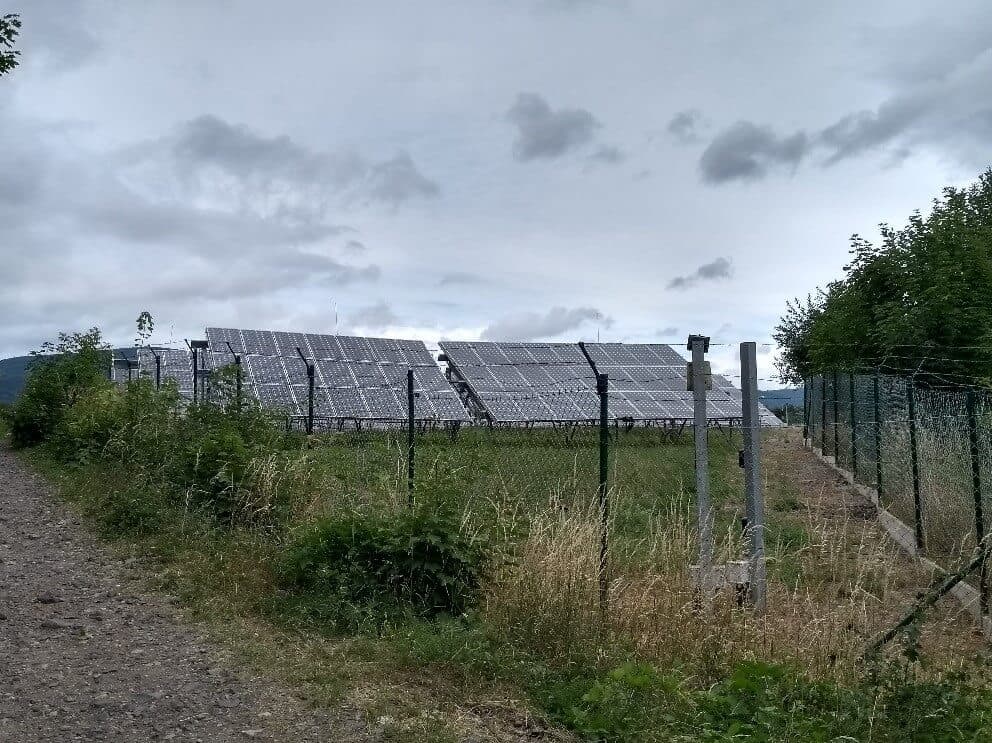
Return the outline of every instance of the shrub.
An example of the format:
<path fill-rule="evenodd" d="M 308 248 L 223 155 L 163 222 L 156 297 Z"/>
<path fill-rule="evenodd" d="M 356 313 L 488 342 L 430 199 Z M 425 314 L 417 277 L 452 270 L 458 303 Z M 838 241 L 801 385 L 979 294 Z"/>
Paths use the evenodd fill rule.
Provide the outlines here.
<path fill-rule="evenodd" d="M 481 572 L 488 559 L 488 546 L 485 541 L 464 534 L 459 520 L 449 513 L 420 509 L 389 516 L 368 516 L 352 515 L 322 521 L 290 548 L 279 570 L 283 584 L 309 592 L 320 592 L 352 602 L 368 604 L 398 603 L 419 615 L 429 617 L 441 614 L 462 615 L 476 603 Z"/>
<path fill-rule="evenodd" d="M 43 443 L 52 436 L 68 411 L 87 393 L 96 389 L 109 387 L 107 376 L 109 356 L 98 329 L 94 328 L 84 333 L 60 333 L 58 341 L 44 344 L 36 362 L 29 370 L 24 389 L 8 413 L 12 444 L 16 449 Z"/>
<path fill-rule="evenodd" d="M 201 437 L 190 442 L 185 453 L 186 482 L 196 496 L 196 500 L 209 506 L 216 515 L 227 520 L 233 519 L 237 511 L 237 491 L 243 484 L 251 457 L 248 447 L 238 430 L 232 425 L 221 425 L 204 431 Z"/>

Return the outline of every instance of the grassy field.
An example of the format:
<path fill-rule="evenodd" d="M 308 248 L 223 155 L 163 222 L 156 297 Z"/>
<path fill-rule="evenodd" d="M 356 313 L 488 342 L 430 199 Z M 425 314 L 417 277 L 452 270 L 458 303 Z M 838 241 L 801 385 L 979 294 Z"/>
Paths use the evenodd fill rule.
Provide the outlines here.
<path fill-rule="evenodd" d="M 774 433 L 766 441 L 765 486 L 769 517 L 769 614 L 756 618 L 727 594 L 702 607 L 689 584 L 687 567 L 695 555 L 692 437 L 663 438 L 658 431 L 619 432 L 611 443 L 610 494 L 611 503 L 610 604 L 604 623 L 597 603 L 598 515 L 595 504 L 599 453 L 594 431 L 521 430 L 464 430 L 455 442 L 436 432 L 418 436 L 416 502 L 458 509 L 464 533 L 492 544 L 494 559 L 483 577 L 477 608 L 461 617 L 424 619 L 353 605 L 345 612 L 334 597 L 286 591 L 277 573 L 288 547 L 316 524 L 346 515 L 403 513 L 407 508 L 405 437 L 387 432 L 293 438 L 270 450 L 252 450 L 238 495 L 241 511 L 272 516 L 237 525 L 223 524 L 159 473 L 107 453 L 68 462 L 64 450 L 45 444 L 24 454 L 124 553 L 146 562 L 153 587 L 177 594 L 189 612 L 252 664 L 288 681 L 315 703 L 357 709 L 389 740 L 520 739 L 574 735 L 601 740 L 830 740 L 847 734 L 851 739 L 922 740 L 949 721 L 971 731 L 986 721 L 985 650 L 967 620 L 949 604 L 930 617 L 910 649 L 926 663 L 893 661 L 869 684 L 856 661 L 866 641 L 895 618 L 928 579 L 889 547 L 860 504 L 802 450 L 794 433 Z M 737 434 L 711 430 L 711 481 L 722 557 L 738 555 L 743 497 Z M 903 702 L 925 697 L 925 715 Z"/>

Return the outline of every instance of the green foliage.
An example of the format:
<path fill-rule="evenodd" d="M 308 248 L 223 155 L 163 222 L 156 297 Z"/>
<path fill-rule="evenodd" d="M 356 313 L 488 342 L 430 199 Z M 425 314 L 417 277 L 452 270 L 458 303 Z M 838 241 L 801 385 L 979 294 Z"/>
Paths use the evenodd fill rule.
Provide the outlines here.
<path fill-rule="evenodd" d="M 95 390 L 108 388 L 107 370 L 109 366 L 109 354 L 98 329 L 94 328 L 82 333 L 60 333 L 57 342 L 44 344 L 35 363 L 30 369 L 23 392 L 7 413 L 12 445 L 17 448 L 38 444 L 51 438 L 66 415 L 82 397 Z"/>
<path fill-rule="evenodd" d="M 796 383 L 813 374 L 830 369 L 880 369 L 892 373 L 917 372 L 923 384 L 979 383 L 992 378 L 992 216 L 992 170 L 987 171 L 968 189 L 946 188 L 926 218 L 915 212 L 901 230 L 882 225 L 880 245 L 875 245 L 855 234 L 851 239 L 851 262 L 845 267 L 846 275 L 812 297 L 790 303 L 773 336 L 782 349 L 778 367 L 784 379 Z"/>
<path fill-rule="evenodd" d="M 0 76 L 13 70 L 19 64 L 20 51 L 12 48 L 18 35 L 22 24 L 18 14 L 6 14 L 0 17 Z"/>
<path fill-rule="evenodd" d="M 279 571 L 283 583 L 292 588 L 326 595 L 328 600 L 362 604 L 398 603 L 422 616 L 461 615 L 473 606 L 478 591 L 481 573 L 488 559 L 488 549 L 485 541 L 465 535 L 457 518 L 443 511 L 421 508 L 391 515 L 364 516 L 356 514 L 322 521 L 289 548 Z"/>

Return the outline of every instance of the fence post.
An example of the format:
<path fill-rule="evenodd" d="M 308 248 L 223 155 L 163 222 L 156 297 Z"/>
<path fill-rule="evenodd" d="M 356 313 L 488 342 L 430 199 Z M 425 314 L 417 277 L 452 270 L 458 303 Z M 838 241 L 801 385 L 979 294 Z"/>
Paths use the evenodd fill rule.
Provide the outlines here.
<path fill-rule="evenodd" d="M 160 355 L 156 353 L 155 355 L 156 369 L 155 378 L 156 390 L 160 390 L 161 386 L 161 359 Z"/>
<path fill-rule="evenodd" d="M 703 336 L 694 335 L 689 337 L 689 344 L 692 354 L 692 384 L 694 408 L 695 477 L 699 539 L 699 581 L 704 593 L 708 593 L 710 584 L 710 572 L 713 556 L 713 522 L 709 499 L 706 382 L 704 366 L 704 355 L 710 340 Z"/>
<path fill-rule="evenodd" d="M 601 626 L 605 628 L 605 620 L 608 607 L 608 582 L 607 567 L 609 510 L 608 491 L 609 435 L 608 374 L 597 374 L 597 391 L 600 403 L 599 438 L 599 475 L 598 496 L 600 516 L 600 549 L 598 570 Z"/>
<path fill-rule="evenodd" d="M 839 453 L 839 373 L 835 370 L 833 373 L 833 393 L 834 397 L 833 404 L 833 453 L 835 465 L 840 466 Z"/>
<path fill-rule="evenodd" d="M 307 362 L 308 390 L 308 407 L 306 429 L 307 435 L 312 435 L 314 430 L 314 408 L 315 386 L 315 363 Z"/>
<path fill-rule="evenodd" d="M 236 409 L 238 414 L 240 414 L 242 407 L 242 369 L 241 356 L 237 355 L 235 358 L 236 372 Z"/>
<path fill-rule="evenodd" d="M 873 378 L 873 401 L 874 427 L 876 458 L 876 490 L 880 503 L 882 497 L 883 469 L 882 448 L 881 425 L 882 427 L 880 404 L 880 384 L 879 375 L 876 373 Z"/>
<path fill-rule="evenodd" d="M 917 434 L 916 398 L 915 389 L 915 377 L 910 377 L 907 381 L 907 399 L 909 419 L 911 458 L 911 468 L 913 483 L 914 515 L 916 540 L 918 550 L 923 551 L 925 547 L 925 536 L 922 518 L 922 505 L 918 455 Z"/>
<path fill-rule="evenodd" d="M 979 447 L 976 394 L 974 389 L 968 389 L 966 398 L 969 429 L 969 436 L 973 491 L 975 528 L 977 544 L 980 550 L 984 544 L 985 536 L 985 530 L 981 475 L 980 449 Z M 983 559 L 980 569 L 980 608 L 983 616 L 988 615 L 989 608 L 988 562 Z"/>
<path fill-rule="evenodd" d="M 856 392 L 855 375 L 852 371 L 849 375 L 850 409 L 849 407 L 850 419 L 850 425 L 852 464 L 851 469 L 854 483 L 857 484 L 858 470 L 857 431 L 857 422 L 855 396 Z"/>
<path fill-rule="evenodd" d="M 740 343 L 741 380 L 743 427 L 743 461 L 745 480 L 747 535 L 750 551 L 749 587 L 751 601 L 757 613 L 764 613 L 766 605 L 766 577 L 764 559 L 764 507 L 760 469 L 761 451 L 760 420 L 758 412 L 758 399 L 756 357 L 756 344 L 752 342 Z"/>
<path fill-rule="evenodd" d="M 809 422 L 810 412 L 809 407 L 809 391 L 810 385 L 809 380 L 804 377 L 803 382 L 803 432 L 804 446 L 807 445 L 809 437 Z"/>
<path fill-rule="evenodd" d="M 826 444 L 826 414 L 827 409 L 826 386 L 826 374 L 822 371 L 820 376 L 821 382 L 821 407 L 820 430 L 821 438 L 821 455 L 826 456 L 825 446 Z"/>
<path fill-rule="evenodd" d="M 415 461 L 415 428 L 414 373 L 412 367 L 407 370 L 407 387 L 408 419 L 407 423 L 408 433 L 408 440 L 407 444 L 408 452 L 408 504 L 411 508 L 414 503 Z"/>
<path fill-rule="evenodd" d="M 198 378 L 199 365 L 198 356 L 198 348 L 191 345 L 193 368 L 193 394 L 192 398 L 194 406 L 198 400 L 198 385 L 199 387 Z"/>

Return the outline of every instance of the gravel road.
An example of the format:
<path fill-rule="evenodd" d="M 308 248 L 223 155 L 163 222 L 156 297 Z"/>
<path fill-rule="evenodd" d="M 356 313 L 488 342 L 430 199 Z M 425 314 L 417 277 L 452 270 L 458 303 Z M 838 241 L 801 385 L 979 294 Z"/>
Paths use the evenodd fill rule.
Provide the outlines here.
<path fill-rule="evenodd" d="M 47 485 L 23 466 L 9 451 L 0 447 L 0 742 L 67 741 L 369 741 L 366 724 L 353 713 L 334 716 L 310 709 L 277 684 L 236 667 L 191 626 L 180 624 L 169 598 L 142 593 L 138 575 L 89 536 L 69 508 L 55 499 Z"/>

